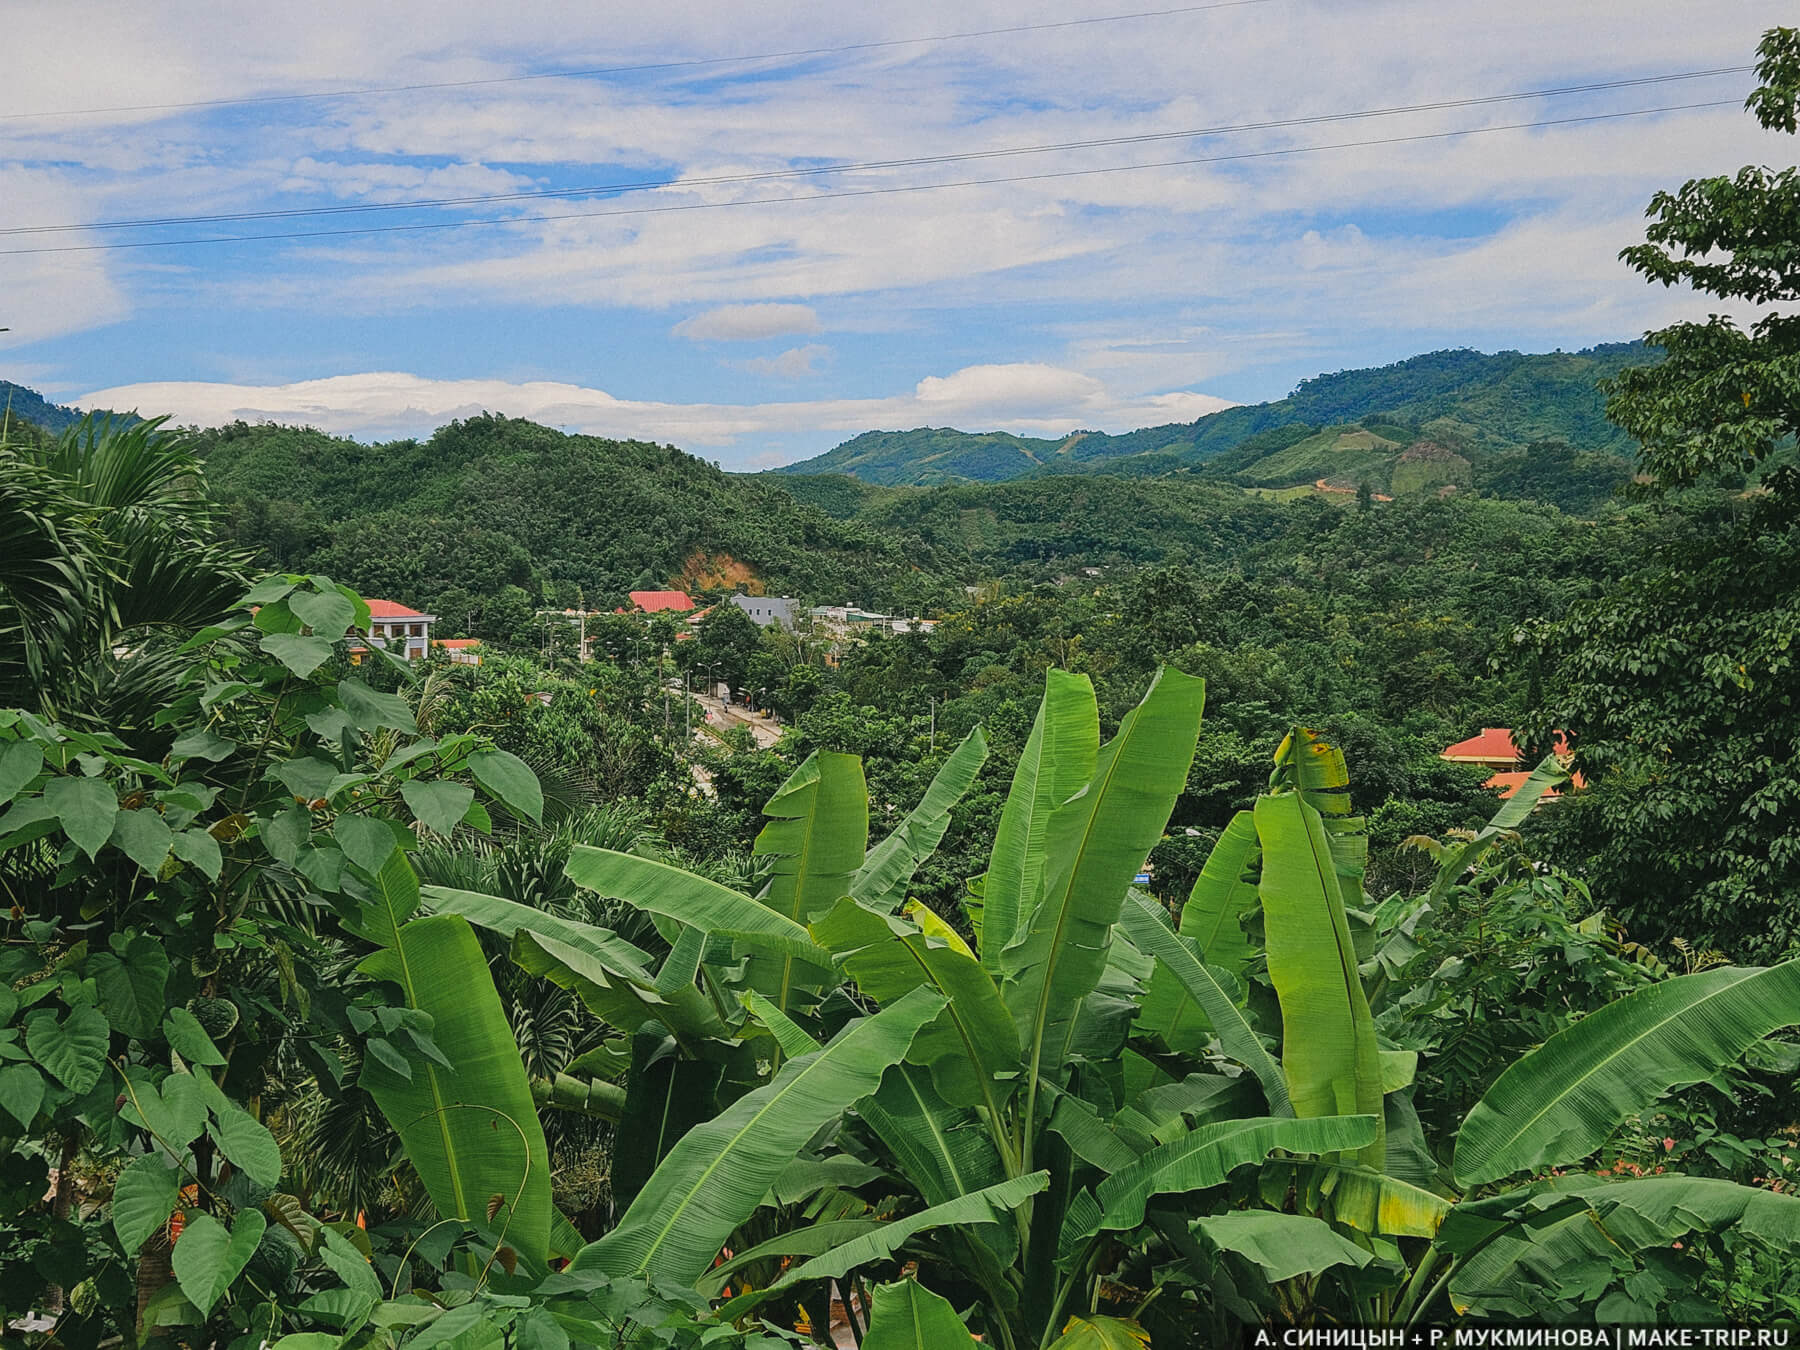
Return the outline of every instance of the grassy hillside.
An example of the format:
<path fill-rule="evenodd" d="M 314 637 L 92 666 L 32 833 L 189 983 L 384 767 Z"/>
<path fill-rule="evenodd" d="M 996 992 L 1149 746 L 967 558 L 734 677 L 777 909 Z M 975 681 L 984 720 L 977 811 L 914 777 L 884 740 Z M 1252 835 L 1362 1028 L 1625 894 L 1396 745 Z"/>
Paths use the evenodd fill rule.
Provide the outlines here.
<path fill-rule="evenodd" d="M 870 483 L 924 485 L 951 482 L 989 482 L 1015 478 L 1041 468 L 1058 449 L 1058 441 L 1024 438 L 1001 432 L 971 434 L 947 428 L 923 428 L 907 432 L 868 431 L 820 456 L 780 471 L 809 474 L 851 474 Z"/>
<path fill-rule="evenodd" d="M 845 473 L 883 485 L 1001 480 L 1048 472 L 1094 472 L 1155 475 L 1205 464 L 1297 427 L 1293 441 L 1336 428 L 1363 428 L 1384 439 L 1396 440 L 1395 454 L 1427 430 L 1466 458 L 1505 453 L 1538 443 L 1559 440 L 1582 452 L 1630 453 L 1629 438 L 1606 421 L 1596 381 L 1654 358 L 1642 343 L 1623 343 L 1576 352 L 1485 354 L 1469 350 L 1437 351 L 1384 367 L 1327 374 L 1305 381 L 1284 400 L 1223 410 L 1190 423 L 1172 424 L 1119 434 L 1077 431 L 1060 441 L 1035 440 L 998 433 L 969 434 L 940 428 L 864 434 L 817 458 L 786 467 L 784 474 Z M 1255 475 L 1259 486 L 1294 480 L 1284 465 L 1309 458 L 1310 450 Z M 1378 477 L 1386 483 L 1394 461 L 1383 459 Z M 1249 465 L 1240 455 L 1231 470 L 1240 473 Z M 1399 436 L 1380 430 L 1384 423 L 1399 430 Z"/>

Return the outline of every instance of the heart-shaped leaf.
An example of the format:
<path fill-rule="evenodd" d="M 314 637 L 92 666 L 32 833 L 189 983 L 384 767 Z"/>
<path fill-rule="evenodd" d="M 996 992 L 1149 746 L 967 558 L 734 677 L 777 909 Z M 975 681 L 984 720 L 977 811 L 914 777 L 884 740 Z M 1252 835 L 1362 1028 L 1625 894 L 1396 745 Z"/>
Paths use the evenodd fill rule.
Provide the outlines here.
<path fill-rule="evenodd" d="M 33 1067 L 26 1065 L 11 1065 L 0 1070 L 0 1107 L 17 1120 L 21 1128 L 28 1129 L 41 1106 L 45 1093 L 45 1083 L 40 1073 Z"/>
<path fill-rule="evenodd" d="M 224 1155 L 258 1185 L 273 1188 L 280 1180 L 282 1164 L 279 1148 L 270 1132 L 245 1110 L 233 1107 L 222 1109 L 222 1103 L 214 1101 L 216 1124 L 208 1131 Z"/>
<path fill-rule="evenodd" d="M 87 962 L 87 971 L 96 981 L 102 1010 L 113 1027 L 126 1035 L 142 1039 L 151 1035 L 158 1025 L 165 1006 L 164 992 L 170 969 L 168 958 L 161 944 L 152 937 L 140 933 L 132 936 L 121 957 L 104 951 Z"/>
<path fill-rule="evenodd" d="M 114 819 L 118 812 L 118 801 L 112 788 L 102 780 L 87 778 L 57 777 L 51 779 L 43 789 L 44 805 L 56 814 L 66 834 L 92 859 L 111 836 Z"/>
<path fill-rule="evenodd" d="M 371 875 L 376 874 L 395 850 L 397 842 L 393 831 L 384 821 L 364 816 L 344 815 L 339 817 L 333 828 L 334 835 L 345 857 Z"/>
<path fill-rule="evenodd" d="M 266 1231 L 266 1220 L 258 1210 L 242 1210 L 230 1230 L 209 1215 L 203 1213 L 190 1216 L 172 1252 L 172 1268 L 183 1293 L 204 1314 L 209 1314 L 242 1272 Z"/>
<path fill-rule="evenodd" d="M 23 741 L 11 741 L 0 747 L 0 804 L 6 803 L 35 778 L 43 766 L 42 751 L 34 744 Z"/>
<path fill-rule="evenodd" d="M 541 821 L 543 806 L 542 790 L 535 774 L 520 758 L 506 751 L 495 750 L 474 753 L 469 756 L 468 763 L 471 772 L 480 786 L 516 814 L 526 816 L 535 821 Z"/>
<path fill-rule="evenodd" d="M 278 660 L 297 676 L 304 679 L 331 657 L 333 643 L 321 637 L 296 635 L 288 633 L 271 633 L 262 638 L 260 645 L 263 650 Z"/>
<path fill-rule="evenodd" d="M 401 785 L 401 792 L 408 806 L 422 823 L 439 835 L 449 835 L 462 820 L 474 800 L 473 789 L 464 784 L 442 781 L 409 780 Z"/>
<path fill-rule="evenodd" d="M 110 1032 L 107 1019 L 91 1004 L 80 1004 L 73 1008 L 65 1019 L 59 1020 L 48 1010 L 41 1010 L 31 1018 L 26 1027 L 26 1045 L 35 1060 L 67 1088 L 78 1095 L 87 1091 L 97 1082 L 104 1066 Z"/>
<path fill-rule="evenodd" d="M 350 628 L 356 617 L 355 608 L 347 598 L 335 592 L 325 593 L 298 591 L 288 597 L 289 608 L 319 637 L 329 640 L 340 638 Z"/>
<path fill-rule="evenodd" d="M 184 1007 L 170 1008 L 162 1022 L 163 1033 L 172 1048 L 190 1064 L 206 1067 L 223 1066 L 226 1062 L 194 1014 Z"/>
<path fill-rule="evenodd" d="M 179 1191 L 179 1172 L 167 1164 L 159 1154 L 152 1153 L 139 1156 L 126 1166 L 115 1181 L 113 1193 L 112 1223 L 126 1253 L 136 1253 L 153 1234 L 166 1224 L 177 1202 Z"/>

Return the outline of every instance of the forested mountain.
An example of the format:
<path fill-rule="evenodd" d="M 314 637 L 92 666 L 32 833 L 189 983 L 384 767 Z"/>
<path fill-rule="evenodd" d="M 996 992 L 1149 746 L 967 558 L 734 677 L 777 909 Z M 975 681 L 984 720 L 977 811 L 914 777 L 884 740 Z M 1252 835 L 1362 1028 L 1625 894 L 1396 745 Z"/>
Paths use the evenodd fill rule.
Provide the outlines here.
<path fill-rule="evenodd" d="M 529 422 L 492 415 L 451 423 L 429 438 L 368 445 L 311 430 L 238 424 L 198 433 L 212 491 L 230 513 L 232 534 L 276 567 L 327 572 L 371 594 L 433 607 L 453 628 L 502 633 L 545 603 L 613 607 L 632 589 L 677 585 L 693 590 L 750 586 L 905 607 L 918 560 L 860 524 L 840 522 L 760 479 L 734 477 L 671 446 L 570 435 Z"/>
<path fill-rule="evenodd" d="M 1399 457 L 1420 442 L 1478 463 L 1546 442 L 1565 442 L 1575 453 L 1628 453 L 1630 440 L 1606 420 L 1596 381 L 1652 359 L 1643 343 L 1620 343 L 1575 352 L 1486 354 L 1464 349 L 1429 353 L 1388 366 L 1322 375 L 1306 381 L 1284 400 L 1228 409 L 1198 419 L 1115 435 L 1079 430 L 1058 441 L 942 429 L 864 433 L 827 453 L 781 469 L 784 474 L 846 473 L 882 485 L 998 481 L 1047 472 L 1167 473 L 1232 455 L 1231 471 L 1241 473 L 1313 436 L 1333 435 L 1323 448 L 1335 447 L 1338 435 L 1367 432 L 1369 441 L 1344 447 L 1375 452 L 1343 465 L 1305 453 L 1262 467 L 1263 486 L 1284 486 L 1343 473 L 1363 475 L 1380 491 L 1391 485 Z M 1422 474 L 1435 485 L 1454 480 L 1455 465 Z M 1401 470 L 1399 487 L 1408 491 L 1409 472 Z"/>
<path fill-rule="evenodd" d="M 78 421 L 84 414 L 79 410 L 51 403 L 35 390 L 0 378 L 0 415 L 6 415 L 16 420 L 30 423 L 46 431 L 57 432 Z"/>

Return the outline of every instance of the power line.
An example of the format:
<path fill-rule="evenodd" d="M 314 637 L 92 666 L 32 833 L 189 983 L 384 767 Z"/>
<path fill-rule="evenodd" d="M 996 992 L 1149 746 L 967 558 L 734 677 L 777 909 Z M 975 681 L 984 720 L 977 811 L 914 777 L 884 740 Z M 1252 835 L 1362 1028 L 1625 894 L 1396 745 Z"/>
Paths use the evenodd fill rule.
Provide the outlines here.
<path fill-rule="evenodd" d="M 1575 125 L 1694 110 L 1739 106 L 1739 100 L 1725 99 L 1492 126 L 1378 138 L 1313 146 L 1293 147 L 1092 168 L 819 193 L 804 197 L 785 196 L 722 202 L 688 203 L 500 218 L 493 217 L 321 230 L 164 240 L 144 240 L 98 244 L 42 246 L 0 250 L 0 256 L 7 256 L 297 240 L 418 232 L 486 226 L 529 224 L 773 205 L 793 205 L 820 201 L 1093 176 L 1144 170 L 1273 158 L 1466 137 L 1501 132 Z"/>
<path fill-rule="evenodd" d="M 0 114 L 0 121 L 143 112 L 173 111 L 289 102 L 318 101 L 389 94 L 478 87 L 560 79 L 578 79 L 620 74 L 717 66 L 830 55 L 1010 35 L 1146 19 L 1181 16 L 1201 12 L 1274 3 L 1274 0 L 1218 0 L 1208 3 L 1171 8 L 916 37 L 723 57 L 695 58 L 577 70 L 341 90 L 65 110 L 50 110 Z"/>
<path fill-rule="evenodd" d="M 987 150 L 726 175 L 671 178 L 494 194 L 324 206 L 0 228 L 0 237 L 343 215 L 516 202 L 683 187 L 714 186 L 934 165 L 1233 134 L 1432 112 L 1654 85 L 1744 73 L 1754 67 L 1733 66 L 1585 84 L 1291 118 Z"/>

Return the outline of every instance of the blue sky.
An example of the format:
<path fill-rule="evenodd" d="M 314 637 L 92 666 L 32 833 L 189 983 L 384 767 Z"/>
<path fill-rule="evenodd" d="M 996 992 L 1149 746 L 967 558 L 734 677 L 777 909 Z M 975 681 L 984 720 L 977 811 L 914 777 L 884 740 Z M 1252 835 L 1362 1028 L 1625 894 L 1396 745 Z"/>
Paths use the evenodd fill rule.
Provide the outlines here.
<path fill-rule="evenodd" d="M 1617 261 L 1654 190 L 1751 161 L 1792 163 L 1793 142 L 1758 131 L 1741 106 L 1747 74 L 1206 136 L 1166 134 L 1748 65 L 1760 30 L 1790 17 L 1782 3 L 1275 0 L 1085 24 L 1137 8 L 1093 3 L 663 4 L 318 3 L 277 7 L 15 0 L 7 16 L 17 61 L 0 96 L 0 231 L 0 270 L 0 374 L 69 401 L 212 423 L 238 417 L 305 423 L 368 439 L 425 433 L 450 418 L 489 408 L 587 432 L 670 441 L 736 469 L 790 462 L 866 429 L 942 425 L 1048 435 L 1186 420 L 1229 402 L 1277 398 L 1303 377 L 1449 346 L 1535 350 L 1621 340 L 1702 307 L 1693 297 L 1646 287 Z M 451 222 L 483 223 L 362 235 L 60 252 L 12 250 Z M 373 206 L 384 210 L 97 231 L 41 231 L 108 221 Z M 1507 125 L 1721 101 L 1722 105 L 1508 131 Z M 404 202 L 549 191 L 565 197 L 408 208 Z M 993 151 L 1150 135 L 1165 138 L 1026 155 Z M 573 78 L 518 79 L 574 69 L 711 61 Z M 860 50 L 752 61 L 716 59 L 859 43 Z M 274 96 L 454 83 L 458 86 L 302 100 Z M 957 155 L 989 158 L 849 171 L 840 166 Z M 53 116 L 35 114 L 221 100 L 264 101 Z M 1024 25 L 1033 31 L 917 43 L 905 40 Z M 579 191 L 641 181 L 673 183 L 650 191 Z M 1029 181 L 943 187 L 963 180 L 1047 174 Z"/>

